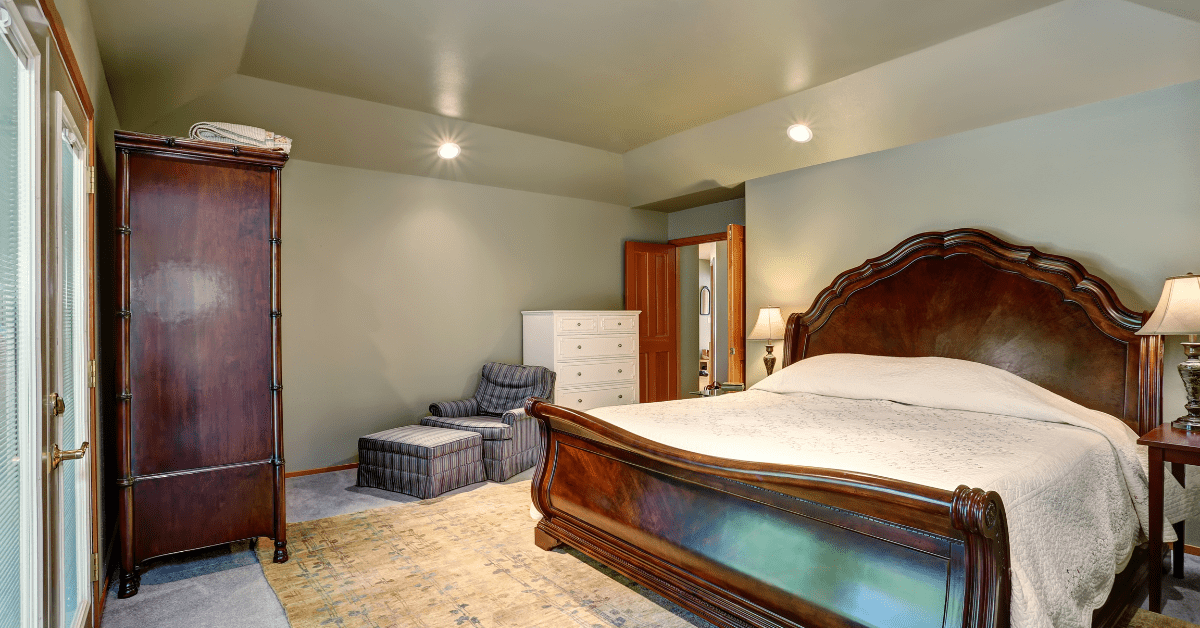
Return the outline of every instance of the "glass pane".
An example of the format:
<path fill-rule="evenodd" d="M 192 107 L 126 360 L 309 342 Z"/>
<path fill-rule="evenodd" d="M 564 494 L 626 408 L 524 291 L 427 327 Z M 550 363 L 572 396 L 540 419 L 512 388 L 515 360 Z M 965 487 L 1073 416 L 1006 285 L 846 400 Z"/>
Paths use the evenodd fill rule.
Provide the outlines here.
<path fill-rule="evenodd" d="M 77 449 L 82 444 L 81 431 L 83 422 L 78 406 L 80 399 L 76 363 L 79 356 L 76 344 L 77 293 L 75 260 L 76 240 L 76 204 L 80 190 L 76 189 L 79 164 L 72 146 L 66 139 L 62 139 L 60 180 L 61 190 L 60 222 L 61 228 L 61 280 L 62 316 L 60 366 L 62 370 L 62 396 L 65 403 L 65 411 L 62 415 L 60 447 L 64 449 Z M 61 465 L 63 529 L 62 546 L 64 550 L 64 601 L 65 617 L 72 621 L 79 610 L 80 586 L 79 573 L 81 566 L 79 518 L 83 515 L 78 503 L 82 492 L 78 485 L 84 465 L 82 461 L 72 461 Z"/>
<path fill-rule="evenodd" d="M 25 253 L 21 246 L 21 223 L 23 208 L 19 191 L 22 186 L 19 158 L 21 77 L 23 70 L 18 59 L 5 42 L 0 41 L 0 627 L 20 626 L 24 583 L 21 577 L 23 519 L 21 509 L 22 480 L 20 458 L 22 447 L 20 440 L 21 416 L 18 400 L 20 389 L 18 358 L 21 307 L 20 296 L 21 264 Z"/>

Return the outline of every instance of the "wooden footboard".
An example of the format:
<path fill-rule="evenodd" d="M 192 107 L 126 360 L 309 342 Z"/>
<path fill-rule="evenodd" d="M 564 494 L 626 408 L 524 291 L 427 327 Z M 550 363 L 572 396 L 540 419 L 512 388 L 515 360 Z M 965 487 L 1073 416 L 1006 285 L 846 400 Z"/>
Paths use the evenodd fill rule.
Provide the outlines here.
<path fill-rule="evenodd" d="M 525 408 L 541 422 L 544 451 L 532 485 L 532 498 L 542 516 L 534 540 L 545 549 L 566 543 L 721 626 L 794 627 L 890 626 L 921 627 L 1007 627 L 1009 623 L 1009 554 L 1004 506 L 997 494 L 963 486 L 952 492 L 862 474 L 814 468 L 754 463 L 710 457 L 675 449 L 635 435 L 586 414 L 534 399 Z"/>

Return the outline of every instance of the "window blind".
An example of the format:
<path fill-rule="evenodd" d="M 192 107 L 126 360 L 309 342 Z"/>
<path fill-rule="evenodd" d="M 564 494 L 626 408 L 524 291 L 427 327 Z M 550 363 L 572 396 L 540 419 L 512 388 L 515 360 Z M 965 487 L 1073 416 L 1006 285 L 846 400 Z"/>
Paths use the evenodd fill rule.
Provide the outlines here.
<path fill-rule="evenodd" d="M 23 186 L 21 167 L 21 80 L 24 69 L 14 50 L 0 37 L 0 627 L 20 627 L 22 618 L 21 600 L 24 586 L 21 576 L 22 554 L 22 527 L 21 426 L 19 354 L 22 312 L 21 293 L 22 262 L 26 256 L 22 246 L 22 221 L 24 210 L 20 191 Z"/>

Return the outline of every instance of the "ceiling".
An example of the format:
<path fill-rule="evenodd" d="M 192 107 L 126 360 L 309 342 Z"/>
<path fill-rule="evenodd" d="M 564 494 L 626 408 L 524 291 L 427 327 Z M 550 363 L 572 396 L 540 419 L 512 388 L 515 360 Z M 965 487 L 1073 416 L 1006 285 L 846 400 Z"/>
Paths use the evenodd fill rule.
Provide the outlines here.
<path fill-rule="evenodd" d="M 201 3 L 142 0 L 90 0 L 99 46 L 117 112 L 125 128 L 142 129 L 239 74 L 621 153 L 665 137 L 838 78 L 1050 4 L 1055 0 L 555 0 L 207 0 Z M 1143 0 L 1143 4 L 1195 20 L 1195 0 Z"/>

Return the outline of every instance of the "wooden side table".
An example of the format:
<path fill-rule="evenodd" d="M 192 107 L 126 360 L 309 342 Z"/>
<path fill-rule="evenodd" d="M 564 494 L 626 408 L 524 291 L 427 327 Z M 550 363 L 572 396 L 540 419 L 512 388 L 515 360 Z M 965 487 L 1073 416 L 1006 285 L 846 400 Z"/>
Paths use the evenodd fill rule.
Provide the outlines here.
<path fill-rule="evenodd" d="M 1200 432 L 1177 429 L 1167 423 L 1140 437 L 1137 443 L 1149 447 L 1149 528 L 1149 547 L 1151 559 L 1151 572 L 1149 580 L 1149 611 L 1160 613 L 1162 604 L 1161 575 L 1156 567 L 1162 556 L 1162 535 L 1164 512 L 1163 496 L 1164 462 L 1172 462 L 1172 475 L 1183 485 L 1185 465 L 1200 465 Z M 1173 569 L 1175 577 L 1183 578 L 1184 542 L 1184 522 L 1174 525 L 1179 540 L 1175 545 L 1173 556 Z"/>

